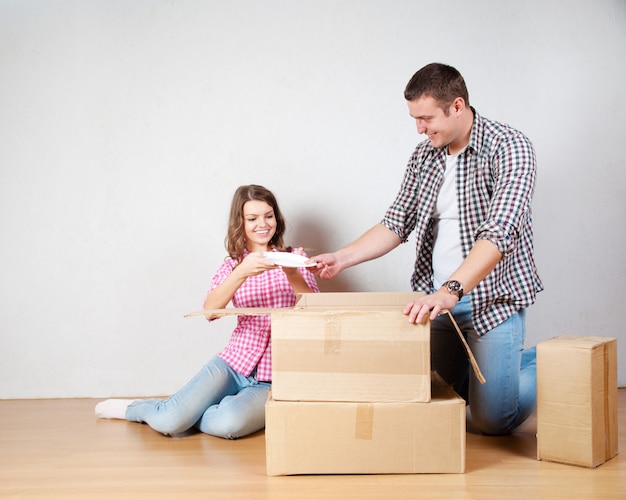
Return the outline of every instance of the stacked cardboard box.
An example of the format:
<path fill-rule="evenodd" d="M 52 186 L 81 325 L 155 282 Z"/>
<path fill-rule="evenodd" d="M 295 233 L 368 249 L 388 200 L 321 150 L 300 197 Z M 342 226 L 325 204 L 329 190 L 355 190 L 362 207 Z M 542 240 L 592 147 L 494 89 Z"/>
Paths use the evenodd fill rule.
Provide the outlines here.
<path fill-rule="evenodd" d="M 272 386 L 274 400 L 296 401 L 418 402 L 428 402 L 430 398 L 430 326 L 410 324 L 400 309 L 416 295 L 405 293 L 323 293 L 319 294 L 301 294 L 294 309 L 279 309 L 272 311 Z"/>
<path fill-rule="evenodd" d="M 537 445 L 538 459 L 588 467 L 596 467 L 617 454 L 618 449 L 617 400 L 617 342 L 615 338 L 584 336 L 561 336 L 539 343 L 537 347 Z"/>
<path fill-rule="evenodd" d="M 398 293 L 324 293 L 301 295 L 294 309 L 272 311 L 272 340 L 273 374 L 272 392 L 266 406 L 266 454 L 268 475 L 465 472 L 465 401 L 430 371 L 430 326 L 410 324 L 400 310 L 416 294 Z"/>

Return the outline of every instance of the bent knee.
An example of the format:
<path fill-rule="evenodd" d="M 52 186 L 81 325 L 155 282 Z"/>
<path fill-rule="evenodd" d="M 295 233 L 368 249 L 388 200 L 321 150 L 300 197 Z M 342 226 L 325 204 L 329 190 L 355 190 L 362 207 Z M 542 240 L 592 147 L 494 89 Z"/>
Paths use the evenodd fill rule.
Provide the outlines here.
<path fill-rule="evenodd" d="M 258 421 L 258 419 L 250 420 L 243 418 L 230 418 L 228 419 L 213 419 L 209 422 L 201 422 L 200 429 L 203 433 L 226 439 L 236 439 L 247 436 L 264 428 L 264 421 Z"/>
<path fill-rule="evenodd" d="M 472 411 L 472 423 L 475 428 L 483 434 L 495 436 L 508 435 L 516 428 L 516 418 L 499 418 L 489 415 L 474 414 Z"/>
<path fill-rule="evenodd" d="M 151 422 L 147 424 L 149 424 L 151 428 L 158 432 L 167 436 L 171 436 L 183 433 L 189 430 L 190 426 L 174 422 Z"/>
<path fill-rule="evenodd" d="M 146 418 L 145 421 L 152 429 L 162 434 L 169 436 L 184 433 L 193 427 L 194 423 L 184 416 L 180 415 L 175 412 L 171 412 L 169 413 L 157 413 Z"/>

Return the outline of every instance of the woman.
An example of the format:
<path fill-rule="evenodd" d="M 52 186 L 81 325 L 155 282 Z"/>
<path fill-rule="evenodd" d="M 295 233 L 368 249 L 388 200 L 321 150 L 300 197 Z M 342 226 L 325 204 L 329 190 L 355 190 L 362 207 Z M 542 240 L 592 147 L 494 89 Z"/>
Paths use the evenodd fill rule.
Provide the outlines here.
<path fill-rule="evenodd" d="M 174 435 L 195 428 L 208 434 L 233 440 L 265 428 L 264 408 L 271 382 L 270 315 L 255 316 L 237 316 L 237 325 L 225 349 L 216 355 L 179 391 L 168 399 L 130 400 L 107 400 L 96 405 L 96 416 L 100 418 L 117 418 L 146 423 L 155 430 L 167 435 Z M 291 307 L 295 305 L 296 293 L 319 292 L 314 276 L 306 268 L 280 267 L 265 257 L 263 252 L 278 252 L 284 248 L 285 222 L 273 194 L 262 186 L 248 185 L 237 188 L 232 201 L 226 244 L 229 256 L 219 268 L 213 278 L 210 290 L 204 302 L 204 309 L 222 309 L 232 302 L 235 307 Z M 302 248 L 294 252 L 302 254 Z"/>

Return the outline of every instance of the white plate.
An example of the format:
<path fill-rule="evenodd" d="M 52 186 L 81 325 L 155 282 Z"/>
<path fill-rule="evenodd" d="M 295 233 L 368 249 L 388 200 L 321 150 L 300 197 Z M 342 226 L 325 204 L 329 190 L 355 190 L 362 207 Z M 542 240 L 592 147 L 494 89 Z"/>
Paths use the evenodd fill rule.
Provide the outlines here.
<path fill-rule="evenodd" d="M 280 266 L 287 267 L 315 267 L 316 263 L 305 264 L 306 261 L 310 259 L 307 257 L 293 253 L 283 252 L 264 252 L 264 257 L 269 260 Z"/>

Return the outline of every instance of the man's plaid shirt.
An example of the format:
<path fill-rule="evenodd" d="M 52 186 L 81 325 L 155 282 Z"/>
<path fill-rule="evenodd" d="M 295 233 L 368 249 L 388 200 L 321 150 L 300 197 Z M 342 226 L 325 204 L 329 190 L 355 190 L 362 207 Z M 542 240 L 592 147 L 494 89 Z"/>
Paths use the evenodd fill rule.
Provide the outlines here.
<path fill-rule="evenodd" d="M 503 258 L 492 272 L 471 292 L 472 313 L 475 330 L 481 335 L 498 325 L 518 310 L 528 307 L 535 301 L 536 293 L 543 289 L 534 261 L 531 203 L 536 176 L 536 161 L 533 145 L 523 134 L 507 125 L 483 118 L 474 110 L 474 122 L 468 146 L 459 156 L 456 181 L 462 254 L 465 258 L 476 240 L 483 239 L 491 241 L 503 254 Z M 413 291 L 433 292 L 432 266 L 433 228 L 432 214 L 443 179 L 446 159 L 446 148 L 435 148 L 427 140 L 419 144 L 409 160 L 399 193 L 382 220 L 382 224 L 395 233 L 405 242 L 414 229 L 416 234 L 416 261 L 411 283 Z"/>

